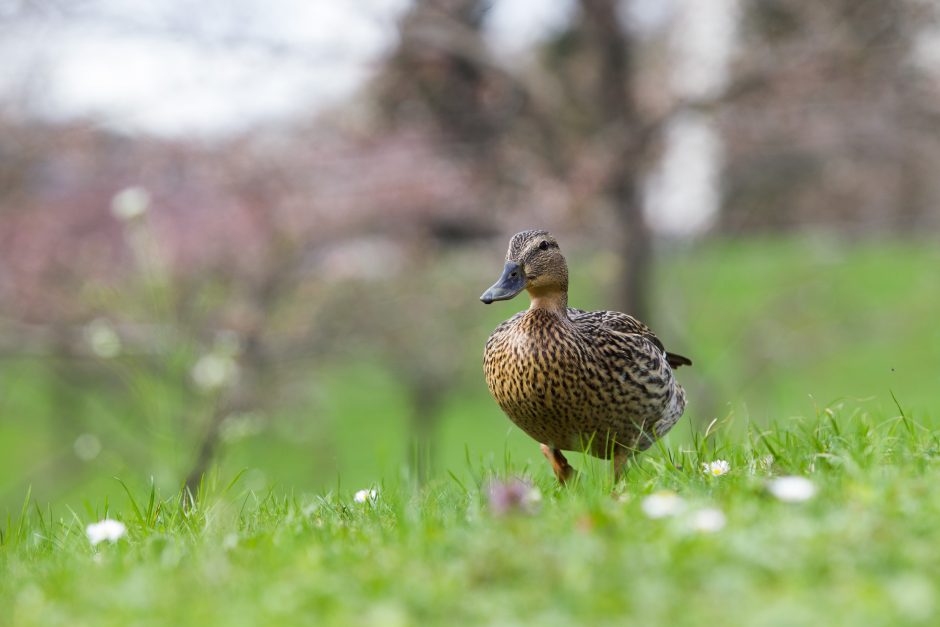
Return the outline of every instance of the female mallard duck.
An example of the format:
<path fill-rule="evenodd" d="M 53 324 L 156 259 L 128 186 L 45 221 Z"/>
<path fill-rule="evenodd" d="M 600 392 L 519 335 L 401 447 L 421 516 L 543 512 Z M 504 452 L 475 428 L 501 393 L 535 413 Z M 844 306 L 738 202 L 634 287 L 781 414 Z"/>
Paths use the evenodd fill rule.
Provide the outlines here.
<path fill-rule="evenodd" d="M 604 459 L 613 457 L 615 472 L 619 477 L 627 460 L 666 433 L 682 415 L 686 403 L 684 390 L 675 380 L 672 368 L 692 364 L 688 358 L 666 352 L 662 343 L 645 324 L 626 314 L 609 311 L 588 312 L 567 307 L 568 267 L 554 236 L 543 230 L 529 230 L 517 234 L 511 239 L 503 272 L 499 280 L 480 297 L 485 304 L 510 299 L 527 289 L 531 300 L 529 309 L 500 324 L 487 341 L 484 353 L 484 372 L 489 390 L 502 409 L 517 426 L 541 443 L 542 450 L 562 484 L 575 474 L 561 450 L 584 450 Z"/>

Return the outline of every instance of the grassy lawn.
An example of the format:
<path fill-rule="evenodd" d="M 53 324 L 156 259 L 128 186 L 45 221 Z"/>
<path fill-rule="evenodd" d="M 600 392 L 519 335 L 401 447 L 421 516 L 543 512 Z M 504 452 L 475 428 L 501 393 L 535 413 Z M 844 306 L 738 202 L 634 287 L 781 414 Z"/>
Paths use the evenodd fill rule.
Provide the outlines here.
<path fill-rule="evenodd" d="M 0 625 L 329 624 L 413 624 L 876 625 L 933 624 L 940 609 L 940 393 L 936 380 L 940 367 L 940 250 L 933 242 L 861 242 L 789 238 L 701 244 L 664 253 L 658 270 L 654 326 L 668 346 L 695 359 L 695 367 L 679 371 L 690 400 L 686 416 L 660 445 L 641 457 L 624 482 L 613 486 L 606 464 L 576 454 L 571 462 L 582 471 L 578 483 L 560 490 L 533 442 L 510 424 L 488 396 L 477 368 L 481 343 L 494 325 L 524 305 L 520 302 L 482 308 L 470 365 L 441 409 L 436 432 L 434 480 L 419 490 L 402 471 L 408 448 L 409 401 L 391 366 L 363 358 L 310 374 L 309 404 L 276 408 L 241 437 L 226 441 L 194 509 L 181 509 L 175 487 L 193 454 L 190 437 L 202 430 L 199 414 L 173 386 L 151 380 L 125 363 L 63 377 L 43 361 L 0 361 Z M 605 308 L 609 258 L 599 255 L 575 257 L 572 305 Z M 504 515 L 491 503 L 490 486 L 522 476 L 540 491 L 541 500 Z M 788 474 L 809 478 L 817 493 L 803 503 L 782 502 L 768 487 Z M 127 525 L 124 538 L 91 546 L 85 527 L 109 516 Z M 701 463 L 729 461 L 729 473 L 708 477 Z M 356 490 L 376 487 L 375 502 L 355 503 Z M 678 506 L 669 516 L 649 516 L 656 502 Z M 79 443 L 92 439 L 101 451 L 81 457 Z M 190 365 L 180 356 L 183 381 Z"/>
<path fill-rule="evenodd" d="M 187 513 L 177 505 L 177 498 L 130 492 L 108 503 L 94 503 L 77 512 L 30 505 L 6 524 L 0 558 L 0 623 L 20 625 L 231 624 L 453 624 L 844 625 L 934 624 L 940 581 L 940 432 L 897 414 L 871 415 L 853 408 L 836 408 L 810 420 L 793 420 L 764 429 L 717 424 L 689 447 L 661 448 L 645 455 L 623 483 L 613 486 L 602 464 L 585 465 L 577 485 L 558 489 L 541 466 L 532 478 L 543 498 L 505 513 L 493 509 L 487 482 L 506 477 L 506 468 L 472 468 L 472 484 L 443 479 L 418 491 L 394 483 L 379 485 L 374 502 L 356 503 L 352 491 L 310 496 L 258 493 L 215 479 L 207 480 L 198 508 Z M 783 502 L 768 491 L 769 481 L 782 474 L 808 477 L 819 492 L 804 502 Z M 92 547 L 84 526 L 107 515 L 126 523 L 126 537 Z M 647 496 L 665 490 L 675 493 L 685 507 L 661 518 L 649 517 Z M 731 471 L 719 477 L 703 473 L 701 463 L 728 460 Z"/>

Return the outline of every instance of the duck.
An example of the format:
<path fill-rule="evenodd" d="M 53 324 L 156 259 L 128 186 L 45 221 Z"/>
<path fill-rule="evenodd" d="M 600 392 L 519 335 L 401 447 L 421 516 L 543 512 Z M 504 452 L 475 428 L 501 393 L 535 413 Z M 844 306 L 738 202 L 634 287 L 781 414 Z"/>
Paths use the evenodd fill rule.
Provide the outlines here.
<path fill-rule="evenodd" d="M 668 351 L 649 327 L 628 314 L 615 311 L 586 311 L 568 306 L 569 269 L 555 237 L 547 231 L 535 229 L 519 232 L 511 238 L 500 278 L 479 297 L 484 304 L 512 299 L 526 290 L 531 305 L 497 326 L 484 345 L 483 370 L 489 392 L 510 420 L 538 443 L 561 485 L 577 475 L 562 451 L 578 451 L 612 461 L 616 479 L 622 477 L 629 461 L 667 433 L 681 417 L 686 405 L 686 393 L 674 376 L 674 369 L 693 364 L 689 358 Z"/>

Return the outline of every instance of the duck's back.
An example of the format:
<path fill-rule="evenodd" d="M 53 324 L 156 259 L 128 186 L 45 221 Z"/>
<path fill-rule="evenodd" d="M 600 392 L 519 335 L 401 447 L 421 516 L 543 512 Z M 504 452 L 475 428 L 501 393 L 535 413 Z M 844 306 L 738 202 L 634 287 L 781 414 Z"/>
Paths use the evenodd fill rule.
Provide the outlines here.
<path fill-rule="evenodd" d="M 669 358 L 686 359 L 666 353 L 658 339 L 647 326 L 625 314 L 605 311 L 591 312 L 569 308 L 565 316 L 538 309 L 530 309 L 501 324 L 490 337 L 484 352 L 484 371 L 490 391 L 506 414 L 521 428 L 538 441 L 564 450 L 580 450 L 588 447 L 597 456 L 608 457 L 614 444 L 641 451 L 672 427 L 681 415 L 685 405 L 685 394 L 673 376 Z"/>

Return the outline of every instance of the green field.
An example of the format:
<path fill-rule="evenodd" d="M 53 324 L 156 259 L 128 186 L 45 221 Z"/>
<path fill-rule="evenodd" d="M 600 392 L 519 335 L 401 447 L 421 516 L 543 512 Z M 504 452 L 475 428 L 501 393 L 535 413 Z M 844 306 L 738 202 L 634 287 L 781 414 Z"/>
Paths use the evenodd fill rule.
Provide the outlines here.
<path fill-rule="evenodd" d="M 415 492 L 389 481 L 379 486 L 375 502 L 355 503 L 349 491 L 316 496 L 253 492 L 218 481 L 205 488 L 197 511 L 181 512 L 176 498 L 131 493 L 75 512 L 27 507 L 6 529 L 0 559 L 0 623 L 20 625 L 308 624 L 365 625 L 453 624 L 842 625 L 934 624 L 940 557 L 940 485 L 936 480 L 940 457 L 940 433 L 903 417 L 847 411 L 824 412 L 819 419 L 750 430 L 748 439 L 728 439 L 720 426 L 693 448 L 661 448 L 646 456 L 624 483 L 613 488 L 602 467 L 589 465 L 576 486 L 557 490 L 541 467 L 534 474 L 544 496 L 538 511 L 495 515 L 486 501 L 486 480 L 521 468 L 474 469 L 476 482 L 439 481 Z M 778 473 L 809 476 L 820 492 L 806 503 L 782 503 L 766 492 L 767 480 Z M 84 523 L 103 517 L 107 508 L 129 526 L 126 538 L 92 548 L 84 533 Z M 664 488 L 679 494 L 688 507 L 674 517 L 652 519 L 643 512 L 643 498 Z M 696 530 L 696 513 L 707 507 L 724 513 L 724 527 Z M 703 474 L 698 463 L 719 458 L 730 461 L 731 471 L 720 478 Z M 770 466 L 760 464 L 771 449 L 778 455 Z"/>
<path fill-rule="evenodd" d="M 195 511 L 181 511 L 176 489 L 193 453 L 192 437 L 202 426 L 176 390 L 121 361 L 102 379 L 100 373 L 64 372 L 41 360 L 0 361 L 0 624 L 415 624 L 467 622 L 502 624 L 638 623 L 672 625 L 860 625 L 934 624 L 940 590 L 940 484 L 937 480 L 940 449 L 940 324 L 940 248 L 928 242 L 890 241 L 847 242 L 819 237 L 707 243 L 659 251 L 653 326 L 670 348 L 694 358 L 695 367 L 679 371 L 690 400 L 686 418 L 633 468 L 624 484 L 613 486 L 604 463 L 574 455 L 582 480 L 570 489 L 558 490 L 536 444 L 508 423 L 485 392 L 476 347 L 441 411 L 434 444 L 434 481 L 418 490 L 409 476 L 409 399 L 395 377 L 394 364 L 368 357 L 333 363 L 311 374 L 309 403 L 275 408 L 264 420 L 227 441 Z M 530 476 L 544 496 L 535 514 L 495 516 L 487 505 L 486 484 L 492 477 Z M 606 256 L 575 254 L 571 304 L 592 309 L 610 304 L 603 287 L 612 275 Z M 820 492 L 806 504 L 779 503 L 765 488 L 772 477 L 788 473 L 810 477 Z M 468 305 L 480 312 L 468 345 L 481 347 L 491 327 L 523 305 L 514 301 L 486 308 L 475 301 L 483 286 L 468 286 Z M 668 488 L 686 501 L 685 514 L 652 520 L 641 511 L 644 496 Z M 107 515 L 127 523 L 128 537 L 93 550 L 83 528 Z M 696 510 L 716 507 L 725 517 L 724 528 L 708 534 L 691 528 Z M 76 439 L 94 433 L 101 452 L 82 461 Z M 731 473 L 708 478 L 700 463 L 728 459 Z M 353 503 L 355 490 L 378 486 L 375 505 Z"/>

